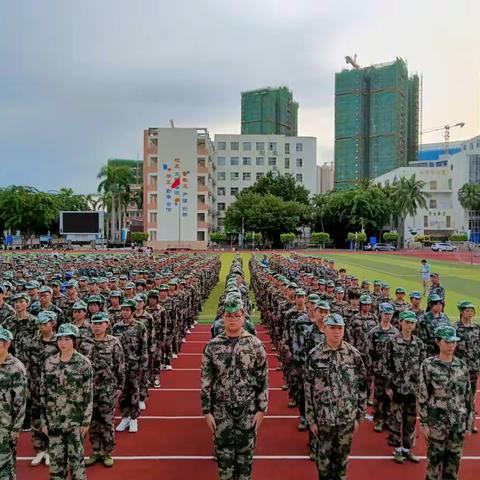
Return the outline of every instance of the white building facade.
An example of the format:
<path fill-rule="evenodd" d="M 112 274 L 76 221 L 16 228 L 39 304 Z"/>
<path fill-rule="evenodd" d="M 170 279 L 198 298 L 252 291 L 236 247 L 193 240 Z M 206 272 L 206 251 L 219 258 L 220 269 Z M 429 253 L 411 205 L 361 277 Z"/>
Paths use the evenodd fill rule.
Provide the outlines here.
<path fill-rule="evenodd" d="M 215 189 L 217 212 L 217 226 L 222 229 L 225 212 L 242 190 L 253 185 L 256 181 L 270 171 L 280 175 L 292 175 L 296 180 L 307 188 L 312 195 L 317 192 L 316 137 L 291 137 L 283 135 L 262 135 L 216 134 L 215 141 L 216 185 Z"/>
<path fill-rule="evenodd" d="M 321 165 L 317 165 L 317 186 L 316 193 L 324 194 L 329 192 L 334 189 L 334 162 L 329 162 Z"/>

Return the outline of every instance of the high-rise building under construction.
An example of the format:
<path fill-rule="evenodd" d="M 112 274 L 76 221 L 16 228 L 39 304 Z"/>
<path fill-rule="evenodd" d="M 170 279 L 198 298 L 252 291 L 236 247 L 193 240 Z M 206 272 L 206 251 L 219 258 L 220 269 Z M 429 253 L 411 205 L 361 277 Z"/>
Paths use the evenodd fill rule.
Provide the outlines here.
<path fill-rule="evenodd" d="M 297 136 L 298 130 L 298 103 L 294 101 L 292 92 L 286 87 L 281 87 L 277 88 L 265 88 L 241 93 L 241 134 L 276 134 L 290 136 Z"/>
<path fill-rule="evenodd" d="M 371 179 L 416 160 L 418 152 L 419 120 L 419 79 L 417 74 L 409 77 L 406 63 L 398 57 L 395 62 L 361 68 L 355 64 L 353 70 L 344 70 L 336 74 L 335 83 L 335 190 L 348 189 L 363 179 Z"/>

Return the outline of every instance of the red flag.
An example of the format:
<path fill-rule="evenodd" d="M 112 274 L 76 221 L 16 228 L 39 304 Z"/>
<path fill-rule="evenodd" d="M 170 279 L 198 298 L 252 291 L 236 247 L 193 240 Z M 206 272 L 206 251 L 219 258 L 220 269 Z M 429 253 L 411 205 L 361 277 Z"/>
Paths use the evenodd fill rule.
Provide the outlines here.
<path fill-rule="evenodd" d="M 171 186 L 172 189 L 178 188 L 180 185 L 180 179 L 178 176 L 174 181 Z"/>

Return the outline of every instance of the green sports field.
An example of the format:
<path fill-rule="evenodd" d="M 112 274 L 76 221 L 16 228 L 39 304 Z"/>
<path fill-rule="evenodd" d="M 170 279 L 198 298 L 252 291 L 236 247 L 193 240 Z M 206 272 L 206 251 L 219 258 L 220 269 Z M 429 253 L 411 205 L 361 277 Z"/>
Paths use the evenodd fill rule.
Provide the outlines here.
<path fill-rule="evenodd" d="M 328 253 L 327 257 L 335 260 L 338 268 L 345 267 L 348 273 L 356 275 L 361 280 L 367 278 L 372 282 L 377 279 L 390 284 L 393 292 L 395 287 L 402 287 L 408 291 L 415 290 L 422 291 L 420 258 L 398 255 L 375 253 L 358 254 L 350 253 Z M 433 271 L 439 273 L 441 283 L 447 290 L 447 302 L 446 311 L 452 320 L 456 319 L 458 315 L 456 305 L 458 301 L 466 299 L 473 301 L 476 305 L 480 307 L 480 267 L 447 261 L 435 260 L 429 260 Z M 235 254 L 231 253 L 221 254 L 222 268 L 220 275 L 220 281 L 210 295 L 200 315 L 200 321 L 210 323 L 214 317 L 219 297 L 224 289 L 226 276 Z M 245 274 L 249 283 L 248 259 L 252 253 L 242 253 Z M 324 252 L 318 256 L 325 256 Z"/>

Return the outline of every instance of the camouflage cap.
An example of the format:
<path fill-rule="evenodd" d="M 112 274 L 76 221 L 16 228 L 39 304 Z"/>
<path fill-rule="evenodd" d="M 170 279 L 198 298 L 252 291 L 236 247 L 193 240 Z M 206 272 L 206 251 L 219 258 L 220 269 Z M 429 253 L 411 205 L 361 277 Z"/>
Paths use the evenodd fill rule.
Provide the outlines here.
<path fill-rule="evenodd" d="M 107 313 L 103 312 L 98 312 L 93 315 L 92 316 L 90 321 L 92 324 L 106 322 L 110 323 L 110 319 Z"/>
<path fill-rule="evenodd" d="M 417 299 L 421 299 L 422 293 L 418 291 L 411 291 L 409 295 L 410 298 Z"/>
<path fill-rule="evenodd" d="M 42 286 L 39 290 L 39 294 L 42 294 L 47 293 L 52 294 L 53 292 L 52 288 L 48 286 Z"/>
<path fill-rule="evenodd" d="M 374 280 L 373 284 L 375 285 L 373 286 L 382 286 L 383 284 L 384 283 L 380 280 Z"/>
<path fill-rule="evenodd" d="M 27 290 L 32 289 L 36 289 L 40 288 L 40 284 L 38 281 L 34 280 L 33 281 L 27 282 L 25 285 L 25 287 Z"/>
<path fill-rule="evenodd" d="M 66 288 L 77 288 L 78 286 L 78 284 L 76 280 L 68 280 L 70 281 L 66 282 Z M 92 283 L 91 281 L 90 283 Z"/>
<path fill-rule="evenodd" d="M 459 310 L 463 310 L 469 308 L 476 309 L 475 305 L 470 301 L 469 300 L 465 300 L 457 303 L 457 307 Z"/>
<path fill-rule="evenodd" d="M 53 280 L 51 283 L 52 288 L 53 286 L 60 287 L 62 283 L 60 280 Z"/>
<path fill-rule="evenodd" d="M 2 327 L 0 327 L 0 340 L 11 342 L 13 341 L 13 336 L 11 332 L 9 330 Z"/>
<path fill-rule="evenodd" d="M 55 336 L 57 338 L 64 336 L 71 336 L 78 337 L 79 333 L 77 326 L 71 323 L 65 323 L 61 325 L 60 326 Z"/>
<path fill-rule="evenodd" d="M 148 297 L 151 298 L 158 298 L 160 294 L 159 290 L 157 289 L 151 289 L 148 293 Z"/>
<path fill-rule="evenodd" d="M 430 277 L 439 277 L 439 274 L 435 272 L 434 272 L 430 274 Z"/>
<path fill-rule="evenodd" d="M 146 302 L 147 300 L 147 295 L 142 293 L 137 293 L 139 294 L 135 295 L 134 299 L 136 302 L 143 301 L 141 302 Z"/>
<path fill-rule="evenodd" d="M 417 318 L 415 313 L 411 311 L 401 311 L 399 315 L 399 320 L 401 321 L 405 321 L 413 323 L 417 323 Z"/>
<path fill-rule="evenodd" d="M 326 280 L 322 278 L 321 278 L 319 279 L 318 280 L 318 284 L 321 285 L 326 285 Z"/>
<path fill-rule="evenodd" d="M 326 286 L 329 287 L 335 287 L 335 284 L 333 280 L 329 280 L 326 282 Z"/>
<path fill-rule="evenodd" d="M 394 312 L 394 306 L 390 303 L 386 302 L 379 304 L 379 311 L 380 313 L 393 314 Z"/>
<path fill-rule="evenodd" d="M 87 305 L 84 301 L 80 300 L 80 301 L 75 302 L 72 307 L 72 310 L 82 310 L 87 311 Z"/>
<path fill-rule="evenodd" d="M 290 288 L 295 289 L 295 290 L 299 288 L 297 283 L 293 282 L 291 282 L 287 285 L 289 289 Z"/>
<path fill-rule="evenodd" d="M 324 325 L 327 326 L 343 326 L 345 325 L 343 317 L 341 315 L 334 313 L 335 314 L 330 314 L 325 317 L 324 321 Z"/>
<path fill-rule="evenodd" d="M 345 289 L 343 287 L 339 286 L 335 288 L 334 293 L 345 293 Z"/>
<path fill-rule="evenodd" d="M 454 327 L 447 325 L 442 325 L 438 327 L 437 327 L 434 332 L 435 338 L 442 339 L 449 343 L 453 342 L 457 342 L 461 339 L 456 335 L 456 331 Z"/>
<path fill-rule="evenodd" d="M 169 289 L 169 285 L 165 284 L 161 284 L 158 289 L 160 291 L 168 291 Z"/>
<path fill-rule="evenodd" d="M 307 298 L 308 298 L 308 301 L 314 303 L 321 299 L 320 298 L 319 295 L 315 294 L 309 294 Z"/>
<path fill-rule="evenodd" d="M 55 312 L 51 311 L 40 311 L 37 316 L 36 320 L 36 324 L 45 324 L 51 321 L 56 323 L 57 321 L 57 315 Z"/>
<path fill-rule="evenodd" d="M 406 292 L 405 288 L 399 287 L 397 289 L 396 287 L 395 294 L 405 294 Z"/>
<path fill-rule="evenodd" d="M 304 290 L 300 288 L 299 288 L 295 290 L 295 295 L 298 297 L 305 296 L 307 295 L 305 291 L 306 290 Z"/>
<path fill-rule="evenodd" d="M 361 295 L 359 300 L 361 304 L 369 305 L 372 304 L 372 299 L 370 295 Z"/>
<path fill-rule="evenodd" d="M 117 290 L 112 290 L 109 295 L 111 297 L 115 297 L 119 298 L 123 297 L 123 295 L 121 291 Z"/>
<path fill-rule="evenodd" d="M 428 301 L 431 302 L 441 302 L 442 300 L 442 298 L 437 294 L 431 294 L 430 296 L 429 294 Z"/>
<path fill-rule="evenodd" d="M 224 308 L 225 312 L 230 313 L 234 313 L 243 309 L 243 305 L 241 301 L 241 300 L 235 298 L 229 297 L 225 300 L 224 304 Z"/>
<path fill-rule="evenodd" d="M 18 300 L 24 300 L 28 303 L 30 303 L 30 297 L 25 293 L 17 293 L 13 295 L 12 295 L 11 299 L 13 303 L 14 302 Z"/>
<path fill-rule="evenodd" d="M 370 283 L 368 279 L 364 279 L 363 281 L 362 279 L 362 285 L 369 285 Z"/>
<path fill-rule="evenodd" d="M 96 284 L 98 283 L 98 279 L 95 277 L 90 277 L 88 281 L 89 284 Z"/>
<path fill-rule="evenodd" d="M 103 304 L 103 300 L 101 296 L 99 295 L 90 295 L 87 300 L 88 305 L 89 304 L 92 303 L 96 303 Z"/>
<path fill-rule="evenodd" d="M 135 287 L 135 283 L 131 282 L 127 282 L 124 288 L 127 289 L 134 289 Z"/>
<path fill-rule="evenodd" d="M 391 286 L 387 283 L 382 283 L 382 289 L 389 289 L 390 287 Z"/>
<path fill-rule="evenodd" d="M 131 299 L 124 299 L 121 305 L 121 308 L 127 308 L 136 309 L 136 301 Z"/>
<path fill-rule="evenodd" d="M 330 311 L 331 308 L 330 307 L 329 303 L 325 301 L 320 300 L 315 303 L 315 310 L 319 310 L 320 309 Z"/>

